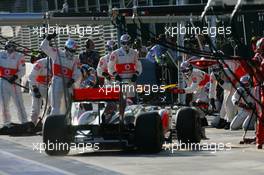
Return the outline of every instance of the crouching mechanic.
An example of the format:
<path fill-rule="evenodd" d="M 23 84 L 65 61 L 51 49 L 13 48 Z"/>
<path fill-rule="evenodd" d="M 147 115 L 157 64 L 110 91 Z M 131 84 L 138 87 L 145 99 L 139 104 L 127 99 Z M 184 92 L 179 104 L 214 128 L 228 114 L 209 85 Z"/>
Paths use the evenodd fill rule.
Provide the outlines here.
<path fill-rule="evenodd" d="M 221 129 L 230 129 L 230 124 L 235 115 L 236 111 L 236 106 L 234 106 L 231 99 L 235 91 L 235 89 L 232 85 L 236 83 L 235 79 L 236 80 L 232 73 L 227 68 L 223 68 L 221 64 L 217 64 L 212 67 L 212 72 L 210 76 L 210 84 L 209 97 L 212 108 L 216 108 L 215 105 L 217 83 L 224 91 L 224 96 L 221 109 L 220 112 L 220 120 L 218 116 L 214 119 L 216 120 L 211 123 L 216 126 L 216 128 Z"/>
<path fill-rule="evenodd" d="M 207 98 L 201 96 L 206 95 L 208 94 L 202 93 L 202 92 L 205 87 L 205 85 L 209 82 L 210 78 L 208 74 L 205 72 L 198 69 L 194 69 L 192 65 L 187 61 L 181 62 L 180 69 L 183 74 L 183 81 L 185 82 L 186 86 L 184 89 L 176 88 L 172 89 L 172 93 L 184 94 L 184 93 L 193 95 L 192 100 L 192 102 L 199 102 L 201 98 L 202 99 Z M 203 127 L 202 128 L 202 138 L 206 140 L 205 129 L 204 127 L 208 125 L 207 120 L 204 113 L 201 113 L 201 122 Z"/>
<path fill-rule="evenodd" d="M 12 98 L 14 102 L 17 109 L 17 114 L 21 123 L 25 123 L 29 120 L 27 120 L 27 115 L 25 109 L 24 103 L 22 97 L 21 87 L 20 87 L 15 83 L 20 83 L 20 80 L 25 73 L 25 59 L 23 55 L 15 51 L 16 47 L 15 43 L 11 42 L 12 41 L 7 41 L 5 45 L 5 49 L 4 51 L 0 51 L 0 104 L 1 114 L 3 118 L 4 127 L 2 129 L 5 127 L 9 128 L 11 124 L 11 118 L 9 109 L 10 99 Z"/>
<path fill-rule="evenodd" d="M 113 51 L 117 49 L 117 45 L 114 41 L 110 40 L 111 41 L 107 41 L 106 48 L 107 55 L 104 56 L 100 58 L 100 60 L 97 67 L 97 73 L 98 77 L 100 77 L 104 78 L 104 84 L 107 85 L 111 84 L 111 78 L 112 78 L 108 71 L 108 64 L 110 56 L 112 52 Z"/>
<path fill-rule="evenodd" d="M 52 64 L 50 59 L 48 58 L 41 58 L 43 59 L 36 60 L 36 61 L 32 70 L 29 76 L 29 82 L 31 91 L 32 99 L 32 108 L 30 118 L 31 116 L 31 121 L 36 125 L 40 116 L 41 108 L 43 100 L 45 105 L 46 104 L 47 107 L 49 103 L 48 96 L 48 88 L 50 81 L 52 77 L 51 70 L 51 66 Z"/>
<path fill-rule="evenodd" d="M 254 126 L 256 119 L 256 117 L 254 113 L 255 107 L 254 100 L 251 95 L 254 95 L 254 90 L 252 87 L 252 82 L 250 76 L 247 75 L 240 78 L 240 81 L 243 87 L 239 87 L 235 92 L 232 97 L 232 101 L 234 105 L 238 106 L 238 112 L 234 119 L 232 121 L 230 127 L 231 130 L 235 130 L 243 128 L 245 130 L 254 130 Z"/>
<path fill-rule="evenodd" d="M 55 115 L 62 114 L 66 112 L 65 110 L 61 110 L 61 107 L 66 107 L 64 106 L 68 104 L 64 104 L 66 98 L 66 102 L 69 101 L 70 95 L 68 94 L 63 94 L 68 92 L 75 82 L 80 80 L 81 76 L 80 70 L 78 69 L 79 63 L 78 59 L 75 56 L 75 55 L 77 48 L 77 44 L 74 40 L 69 38 L 65 43 L 65 50 L 61 50 L 57 48 L 54 48 L 49 45 L 51 39 L 56 37 L 56 33 L 49 35 L 42 42 L 40 47 L 44 53 L 50 57 L 51 58 L 53 62 L 52 66 L 53 70 L 53 76 L 51 82 L 51 87 L 49 90 L 49 94 L 51 94 L 51 115 Z M 63 89 L 66 88 L 68 89 Z"/>
<path fill-rule="evenodd" d="M 142 67 L 141 63 L 138 59 L 138 53 L 134 50 L 131 47 L 131 37 L 127 34 L 125 34 L 121 36 L 120 40 L 121 48 L 118 49 L 112 52 L 108 65 L 108 70 L 110 75 L 115 77 L 115 80 L 118 81 L 126 80 L 127 79 L 131 81 L 132 82 L 127 85 L 130 86 L 134 86 L 138 76 L 142 73 Z M 131 99 L 135 102 L 135 91 L 131 92 L 131 88 L 130 87 L 125 89 L 126 92 L 127 90 L 127 97 Z M 137 88 L 133 88 L 134 90 Z"/>

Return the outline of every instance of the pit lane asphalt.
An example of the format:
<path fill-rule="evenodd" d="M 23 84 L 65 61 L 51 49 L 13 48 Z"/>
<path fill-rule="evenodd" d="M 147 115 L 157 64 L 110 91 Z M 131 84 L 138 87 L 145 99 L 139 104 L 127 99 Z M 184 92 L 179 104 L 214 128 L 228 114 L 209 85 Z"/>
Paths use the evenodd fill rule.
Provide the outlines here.
<path fill-rule="evenodd" d="M 15 175 L 52 174 L 56 175 L 65 174 L 81 174 L 79 175 L 101 174 L 178 174 L 190 175 L 197 174 L 214 174 L 218 175 L 229 174 L 236 175 L 247 174 L 254 174 L 259 175 L 264 173 L 264 150 L 256 150 L 254 145 L 239 145 L 243 131 L 231 131 L 219 130 L 212 128 L 206 128 L 207 135 L 210 139 L 202 142 L 205 147 L 201 150 L 191 150 L 181 149 L 174 144 L 176 150 L 172 150 L 172 145 L 166 144 L 163 151 L 158 154 L 144 154 L 123 152 L 118 150 L 112 151 L 87 151 L 84 153 L 78 153 L 83 151 L 71 151 L 68 156 L 60 157 L 50 157 L 36 149 L 36 145 L 42 142 L 41 136 L 14 137 L 8 136 L 0 136 L 0 175 L 4 175 L 8 174 Z M 31 101 L 29 95 L 24 93 L 25 105 L 29 115 Z M 15 122 L 17 119 L 15 109 L 12 104 L 13 118 Z M 254 132 L 249 132 L 249 135 L 253 136 Z"/>

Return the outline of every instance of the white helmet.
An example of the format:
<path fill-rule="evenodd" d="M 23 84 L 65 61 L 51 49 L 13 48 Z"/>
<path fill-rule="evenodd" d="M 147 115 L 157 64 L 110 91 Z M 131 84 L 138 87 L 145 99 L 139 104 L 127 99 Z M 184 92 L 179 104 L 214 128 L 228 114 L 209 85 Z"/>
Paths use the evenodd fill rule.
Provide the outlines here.
<path fill-rule="evenodd" d="M 7 41 L 5 44 L 5 50 L 6 50 L 10 53 L 14 52 L 16 48 L 16 44 L 12 41 Z"/>
<path fill-rule="evenodd" d="M 112 51 L 117 49 L 117 45 L 115 41 L 111 40 L 109 40 L 108 42 L 107 40 L 106 47 L 106 51 L 109 53 L 113 52 Z"/>
<path fill-rule="evenodd" d="M 77 49 L 77 44 L 74 39 L 69 38 L 65 43 L 66 55 L 68 57 L 73 57 Z"/>
<path fill-rule="evenodd" d="M 76 41 L 73 40 L 75 39 L 69 38 L 65 43 L 65 48 L 67 49 L 71 52 L 76 52 L 78 46 L 77 45 Z"/>
<path fill-rule="evenodd" d="M 244 75 L 246 76 L 242 76 L 240 79 L 240 81 L 244 88 L 250 88 L 252 84 L 252 83 L 251 79 L 249 75 Z"/>
<path fill-rule="evenodd" d="M 121 36 L 120 41 L 121 46 L 124 50 L 128 51 L 131 46 L 131 37 L 127 34 L 125 34 Z"/>
<path fill-rule="evenodd" d="M 256 44 L 256 51 L 261 53 L 264 52 L 264 37 L 260 39 L 259 39 Z"/>
<path fill-rule="evenodd" d="M 221 72 L 222 68 L 220 64 L 214 64 L 216 65 L 212 66 L 212 72 L 215 74 L 219 74 Z"/>
<path fill-rule="evenodd" d="M 191 75 L 193 68 L 193 66 L 187 61 L 183 61 L 185 62 L 182 62 L 180 66 L 180 70 L 184 75 L 188 77 L 189 76 Z"/>

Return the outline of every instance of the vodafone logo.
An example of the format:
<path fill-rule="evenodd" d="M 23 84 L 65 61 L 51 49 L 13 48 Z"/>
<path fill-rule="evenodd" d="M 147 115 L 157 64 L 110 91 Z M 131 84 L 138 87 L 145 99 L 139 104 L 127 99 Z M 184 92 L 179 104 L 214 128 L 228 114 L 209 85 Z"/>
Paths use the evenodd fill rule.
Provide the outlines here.
<path fill-rule="evenodd" d="M 126 64 L 125 67 L 126 72 L 127 71 L 131 69 L 131 68 L 130 64 Z"/>
<path fill-rule="evenodd" d="M 65 76 L 68 72 L 67 68 L 62 68 L 62 72 Z"/>
<path fill-rule="evenodd" d="M 4 72 L 5 75 L 10 75 L 11 71 L 9 69 L 5 69 Z"/>

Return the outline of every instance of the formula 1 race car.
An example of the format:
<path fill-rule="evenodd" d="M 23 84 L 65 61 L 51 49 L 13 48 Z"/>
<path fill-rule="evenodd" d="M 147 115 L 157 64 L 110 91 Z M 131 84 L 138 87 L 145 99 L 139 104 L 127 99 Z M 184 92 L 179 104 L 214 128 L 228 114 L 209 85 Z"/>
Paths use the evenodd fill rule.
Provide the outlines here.
<path fill-rule="evenodd" d="M 194 143 L 199 143 L 201 139 L 201 125 L 199 113 L 196 108 L 190 107 L 181 107 L 177 106 L 173 107 L 166 107 L 146 105 L 127 105 L 127 99 L 124 93 L 116 91 L 107 91 L 107 88 L 86 88 L 82 89 L 73 89 L 73 99 L 71 112 L 69 112 L 65 115 L 58 115 L 48 116 L 44 124 L 43 131 L 43 141 L 46 146 L 44 151 L 49 155 L 65 155 L 69 153 L 71 143 L 78 144 L 83 143 L 98 144 L 99 149 L 124 149 L 128 150 L 135 149 L 145 153 L 156 153 L 160 152 L 165 141 L 171 141 L 176 138 L 182 142 Z M 79 109 L 74 111 L 74 106 L 80 107 L 83 111 L 80 113 Z M 54 144 L 50 149 L 48 145 Z"/>

